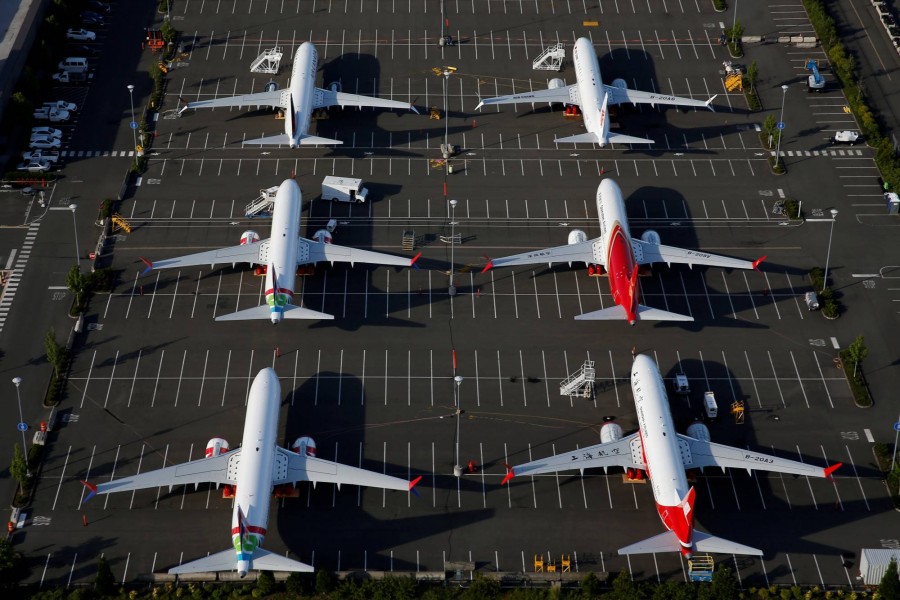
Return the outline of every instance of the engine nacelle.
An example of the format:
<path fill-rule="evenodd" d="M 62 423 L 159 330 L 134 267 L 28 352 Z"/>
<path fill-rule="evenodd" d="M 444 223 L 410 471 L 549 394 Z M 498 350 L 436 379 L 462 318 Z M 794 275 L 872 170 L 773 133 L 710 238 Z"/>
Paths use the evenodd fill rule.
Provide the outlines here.
<path fill-rule="evenodd" d="M 698 440 L 707 442 L 711 441 L 711 436 L 709 430 L 705 424 L 700 422 L 696 422 L 687 427 L 686 434 L 690 437 L 692 437 Z"/>
<path fill-rule="evenodd" d="M 272 80 L 269 81 L 269 82 L 265 84 L 264 89 L 264 91 L 268 92 L 272 92 L 276 91 L 280 88 L 279 87 L 276 81 Z"/>
<path fill-rule="evenodd" d="M 617 78 L 612 81 L 611 85 L 617 88 L 622 89 L 627 89 L 627 84 L 625 80 L 620 78 Z"/>
<path fill-rule="evenodd" d="M 340 82 L 339 81 L 335 81 L 335 82 L 330 83 L 328 87 L 330 91 L 337 93 L 341 92 L 342 90 L 342 86 Z"/>
<path fill-rule="evenodd" d="M 658 233 L 654 230 L 646 230 L 641 234 L 640 239 L 645 242 L 649 244 L 656 245 L 660 245 L 661 239 Z"/>
<path fill-rule="evenodd" d="M 228 452 L 230 448 L 228 442 L 222 438 L 211 438 L 206 446 L 205 457 L 208 458 L 214 457 L 224 453 Z"/>
<path fill-rule="evenodd" d="M 317 451 L 315 442 L 313 438 L 304 435 L 303 437 L 297 438 L 292 446 L 293 451 L 299 454 L 310 457 L 315 457 Z"/>
<path fill-rule="evenodd" d="M 548 85 L 548 89 L 557 89 L 565 87 L 565 83 L 562 79 L 558 78 L 554 78 L 549 81 Z"/>
<path fill-rule="evenodd" d="M 240 239 L 240 245 L 245 245 L 254 243 L 259 241 L 260 237 L 258 233 L 252 230 L 248 230 L 243 232 Z"/>
<path fill-rule="evenodd" d="M 575 229 L 571 231 L 568 235 L 568 244 L 571 245 L 581 243 L 587 241 L 587 236 L 584 231 Z"/>
<path fill-rule="evenodd" d="M 317 230 L 313 236 L 313 240 L 318 243 L 331 244 L 332 242 L 332 236 L 330 232 L 325 229 Z"/>
<path fill-rule="evenodd" d="M 617 423 L 608 423 L 603 425 L 600 432 L 601 443 L 607 443 L 619 440 L 623 437 L 623 430 Z"/>

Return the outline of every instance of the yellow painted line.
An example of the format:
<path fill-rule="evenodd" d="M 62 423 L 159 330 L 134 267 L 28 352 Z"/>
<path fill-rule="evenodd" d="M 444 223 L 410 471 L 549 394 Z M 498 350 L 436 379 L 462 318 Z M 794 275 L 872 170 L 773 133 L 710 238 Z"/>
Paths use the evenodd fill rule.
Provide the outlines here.
<path fill-rule="evenodd" d="M 599 21 L 583 21 L 583 26 L 588 27 L 598 27 L 599 25 Z"/>

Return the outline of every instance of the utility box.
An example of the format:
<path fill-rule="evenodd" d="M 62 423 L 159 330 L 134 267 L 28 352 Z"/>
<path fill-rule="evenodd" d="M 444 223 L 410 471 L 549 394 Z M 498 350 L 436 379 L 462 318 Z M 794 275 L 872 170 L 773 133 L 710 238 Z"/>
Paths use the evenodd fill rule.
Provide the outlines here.
<path fill-rule="evenodd" d="M 900 214 L 900 196 L 896 193 L 891 192 L 885 194 L 886 205 L 887 205 L 888 214 Z"/>
<path fill-rule="evenodd" d="M 864 548 L 861 550 L 860 567 L 860 574 L 865 585 L 878 585 L 883 577 L 886 570 L 892 558 L 900 563 L 900 549 L 868 549 Z"/>
<path fill-rule="evenodd" d="M 715 397 L 714 392 L 710 391 L 706 391 L 704 394 L 704 410 L 708 419 L 713 420 L 717 419 L 718 411 L 717 403 Z"/>
<path fill-rule="evenodd" d="M 322 199 L 340 202 L 347 202 L 364 203 L 367 197 L 368 191 L 362 184 L 362 180 L 357 178 L 326 176 L 323 181 L 322 186 Z"/>
<path fill-rule="evenodd" d="M 675 393 L 681 395 L 686 395 L 690 393 L 690 389 L 688 380 L 685 374 L 681 373 L 677 373 L 675 376 L 675 381 L 674 385 Z"/>

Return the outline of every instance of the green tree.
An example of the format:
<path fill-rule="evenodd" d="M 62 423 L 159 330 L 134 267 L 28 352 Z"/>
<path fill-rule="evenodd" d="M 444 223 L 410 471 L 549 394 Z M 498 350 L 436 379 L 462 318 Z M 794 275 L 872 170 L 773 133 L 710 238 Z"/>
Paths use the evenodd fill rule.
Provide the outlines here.
<path fill-rule="evenodd" d="M 254 597 L 264 597 L 274 592 L 275 588 L 275 581 L 274 577 L 270 571 L 260 571 L 256 583 L 253 593 Z"/>
<path fill-rule="evenodd" d="M 477 573 L 471 584 L 462 595 L 461 597 L 465 599 L 480 600 L 489 600 L 499 598 L 501 591 L 499 581 L 493 579 L 489 579 Z"/>
<path fill-rule="evenodd" d="M 320 570 L 316 572 L 315 585 L 315 591 L 317 595 L 324 595 L 328 594 L 334 590 L 336 586 L 336 578 L 333 572 L 325 570 Z"/>
<path fill-rule="evenodd" d="M 580 583 L 580 588 L 582 596 L 587 599 L 598 598 L 602 591 L 602 584 L 594 572 L 588 572 L 582 579 Z"/>
<path fill-rule="evenodd" d="M 865 359 L 868 355 L 868 349 L 864 343 L 864 338 L 862 335 L 858 335 L 848 347 L 847 352 L 854 365 L 854 371 L 853 376 L 856 377 L 858 363 Z"/>
<path fill-rule="evenodd" d="M 55 330 L 51 327 L 45 337 L 45 349 L 48 361 L 54 368 L 56 376 L 59 377 L 64 366 L 66 355 L 66 349 L 56 341 Z"/>
<path fill-rule="evenodd" d="M 115 578 L 109 565 L 104 556 L 101 556 L 98 561 L 97 568 L 97 573 L 94 582 L 94 589 L 101 595 L 111 595 L 115 588 Z"/>
<path fill-rule="evenodd" d="M 720 564 L 713 575 L 711 587 L 712 598 L 718 599 L 737 598 L 738 596 L 739 587 L 733 571 L 729 567 Z"/>
<path fill-rule="evenodd" d="M 898 567 L 896 559 L 892 558 L 879 584 L 878 590 L 881 600 L 900 600 L 900 578 L 898 578 Z"/>
<path fill-rule="evenodd" d="M 290 596 L 298 598 L 305 596 L 312 592 L 313 587 L 311 578 L 306 574 L 296 572 L 292 572 L 288 577 L 285 583 L 287 592 Z"/>
<path fill-rule="evenodd" d="M 751 93 L 754 91 L 755 83 L 758 77 L 758 64 L 755 59 L 749 66 L 746 73 L 746 77 L 750 85 Z"/>
<path fill-rule="evenodd" d="M 11 542 L 4 538 L 0 540 L 0 588 L 5 588 L 11 586 L 21 579 L 24 574 L 20 564 L 21 562 L 21 555 L 13 549 Z"/>
<path fill-rule="evenodd" d="M 10 473 L 18 482 L 23 489 L 28 485 L 28 468 L 25 457 L 21 449 L 17 443 L 14 447 L 14 456 L 10 468 Z"/>
<path fill-rule="evenodd" d="M 632 579 L 628 572 L 623 569 L 619 573 L 612 584 L 613 589 L 613 593 L 612 597 L 618 600 L 640 600 L 643 596 L 639 587 Z"/>
<path fill-rule="evenodd" d="M 697 584 L 673 581 L 669 581 L 655 586 L 653 590 L 652 600 L 694 600 L 697 596 L 697 590 L 703 588 L 699 588 L 695 585 Z"/>
<path fill-rule="evenodd" d="M 81 271 L 79 265 L 76 264 L 71 267 L 66 276 L 66 287 L 72 292 L 75 297 L 75 305 L 81 305 L 86 289 L 87 279 Z"/>

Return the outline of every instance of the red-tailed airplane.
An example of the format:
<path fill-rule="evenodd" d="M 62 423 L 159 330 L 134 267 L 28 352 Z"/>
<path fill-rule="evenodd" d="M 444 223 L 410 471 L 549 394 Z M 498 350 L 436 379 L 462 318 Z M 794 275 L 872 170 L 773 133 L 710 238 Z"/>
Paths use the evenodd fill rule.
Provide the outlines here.
<path fill-rule="evenodd" d="M 649 356 L 638 354 L 633 362 L 631 380 L 639 427 L 636 433 L 623 437 L 621 426 L 608 422 L 601 429 L 599 444 L 508 468 L 503 484 L 518 476 L 599 467 L 619 466 L 629 470 L 638 469 L 647 472 L 659 515 L 668 532 L 619 549 L 619 555 L 679 551 L 689 559 L 695 551 L 753 555 L 763 555 L 760 550 L 694 530 L 693 526 L 695 489 L 689 485 L 684 470 L 711 467 L 753 469 L 812 477 L 829 477 L 842 463 L 825 468 L 710 442 L 709 429 L 698 421 L 687 428 L 686 435 L 677 434 L 674 426 L 662 378 L 656 365 Z"/>
<path fill-rule="evenodd" d="M 599 237 L 589 240 L 582 230 L 571 231 L 566 245 L 490 260 L 481 273 L 495 267 L 521 265 L 584 262 L 588 267 L 588 273 L 592 275 L 606 269 L 615 306 L 575 316 L 576 320 L 614 320 L 625 319 L 632 325 L 638 320 L 693 321 L 692 317 L 645 306 L 639 303 L 638 266 L 659 262 L 714 266 L 728 268 L 755 269 L 766 257 L 751 261 L 741 260 L 694 250 L 689 250 L 660 244 L 660 237 L 654 230 L 646 230 L 638 240 L 631 236 L 621 191 L 618 185 L 610 179 L 604 179 L 598 187 L 596 199 L 601 233 Z"/>

